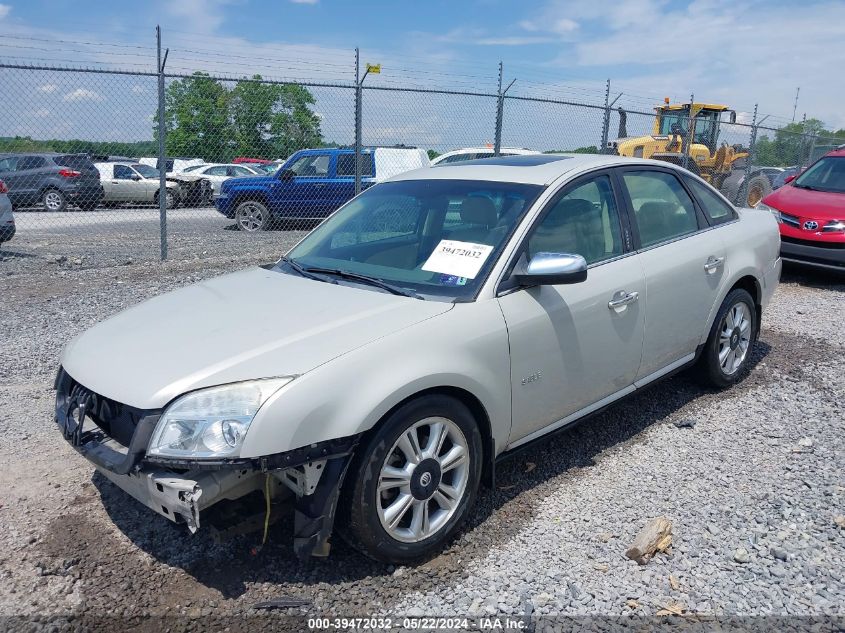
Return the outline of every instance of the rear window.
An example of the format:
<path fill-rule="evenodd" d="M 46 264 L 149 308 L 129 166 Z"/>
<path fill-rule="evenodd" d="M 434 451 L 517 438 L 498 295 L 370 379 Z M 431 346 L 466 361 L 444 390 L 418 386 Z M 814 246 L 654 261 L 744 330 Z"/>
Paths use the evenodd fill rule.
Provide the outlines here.
<path fill-rule="evenodd" d="M 735 219 L 736 214 L 733 208 L 707 186 L 696 179 L 685 177 L 685 181 L 692 190 L 694 195 L 712 224 L 717 224 Z"/>
<path fill-rule="evenodd" d="M 57 165 L 81 171 L 95 171 L 96 167 L 88 156 L 80 155 L 63 155 L 54 157 L 54 161 Z"/>

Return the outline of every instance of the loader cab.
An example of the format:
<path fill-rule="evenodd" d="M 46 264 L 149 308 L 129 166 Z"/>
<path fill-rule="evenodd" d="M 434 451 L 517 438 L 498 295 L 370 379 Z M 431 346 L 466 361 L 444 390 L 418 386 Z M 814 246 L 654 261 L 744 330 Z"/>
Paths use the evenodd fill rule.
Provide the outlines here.
<path fill-rule="evenodd" d="M 729 112 L 729 122 L 733 123 L 736 119 L 736 113 L 725 106 L 719 105 L 693 103 L 680 105 L 666 105 L 656 108 L 655 135 L 679 135 L 684 139 L 688 138 L 690 121 L 694 121 L 694 126 L 692 142 L 706 146 L 712 153 L 716 152 L 719 138 L 721 118 L 723 112 Z"/>

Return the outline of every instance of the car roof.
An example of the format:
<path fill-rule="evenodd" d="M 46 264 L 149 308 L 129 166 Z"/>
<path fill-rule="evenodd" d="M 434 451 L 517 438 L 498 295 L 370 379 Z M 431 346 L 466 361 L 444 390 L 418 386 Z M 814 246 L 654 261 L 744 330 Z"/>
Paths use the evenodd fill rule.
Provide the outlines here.
<path fill-rule="evenodd" d="M 484 180 L 544 185 L 548 185 L 568 173 L 576 173 L 616 165 L 634 165 L 672 167 L 669 163 L 662 161 L 630 158 L 612 155 L 564 154 L 535 154 L 506 156 L 445 164 L 409 171 L 390 178 L 389 181 L 432 179 Z"/>
<path fill-rule="evenodd" d="M 845 157 L 845 145 L 842 145 L 824 155 L 826 156 Z"/>

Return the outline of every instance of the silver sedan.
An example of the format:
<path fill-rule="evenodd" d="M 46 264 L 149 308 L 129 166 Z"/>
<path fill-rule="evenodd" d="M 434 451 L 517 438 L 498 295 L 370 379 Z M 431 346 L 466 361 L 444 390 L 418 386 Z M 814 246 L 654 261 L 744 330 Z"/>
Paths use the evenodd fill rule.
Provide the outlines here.
<path fill-rule="evenodd" d="M 703 180 L 667 163 L 610 156 L 532 155 L 481 160 L 406 173 L 374 186 L 348 202 L 273 266 L 240 271 L 160 296 L 109 318 L 66 345 L 57 382 L 56 421 L 65 439 L 124 491 L 159 514 L 195 530 L 234 499 L 285 500 L 294 505 L 294 548 L 300 557 L 327 555 L 333 528 L 370 557 L 399 564 L 415 561 L 437 552 L 467 518 L 482 482 L 493 482 L 497 460 L 525 443 L 540 439 L 679 370 L 690 367 L 709 386 L 726 389 L 747 375 L 763 312 L 778 282 L 781 269 L 777 221 L 769 212 L 735 208 Z"/>

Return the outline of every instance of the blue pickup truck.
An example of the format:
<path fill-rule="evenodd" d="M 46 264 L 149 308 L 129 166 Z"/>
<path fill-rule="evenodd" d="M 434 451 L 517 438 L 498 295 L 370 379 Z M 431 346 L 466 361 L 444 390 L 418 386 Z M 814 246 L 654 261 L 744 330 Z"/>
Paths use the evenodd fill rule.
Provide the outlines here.
<path fill-rule="evenodd" d="M 215 195 L 215 206 L 220 213 L 235 220 L 239 230 L 253 232 L 269 228 L 281 220 L 311 220 L 324 218 L 354 196 L 355 182 L 355 157 L 353 149 L 343 148 L 297 150 L 273 175 L 252 177 L 231 178 L 222 183 L 219 195 Z M 392 148 L 368 148 L 362 150 L 362 189 L 403 171 L 430 166 L 425 150 L 404 147 Z"/>

